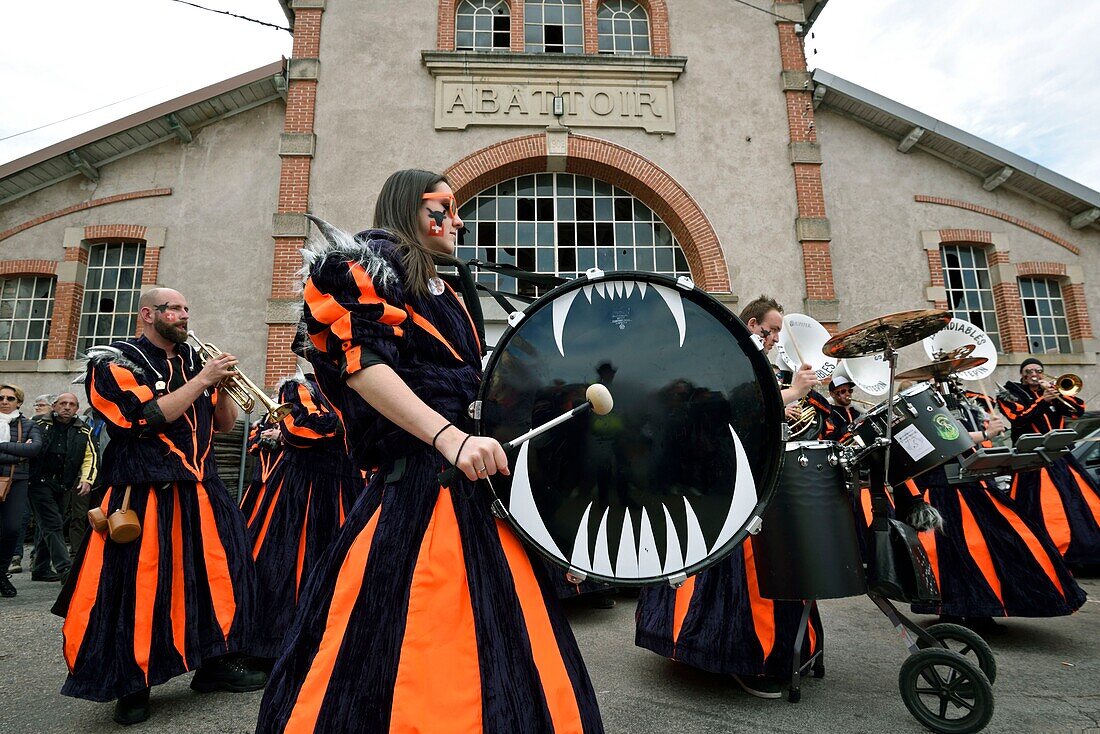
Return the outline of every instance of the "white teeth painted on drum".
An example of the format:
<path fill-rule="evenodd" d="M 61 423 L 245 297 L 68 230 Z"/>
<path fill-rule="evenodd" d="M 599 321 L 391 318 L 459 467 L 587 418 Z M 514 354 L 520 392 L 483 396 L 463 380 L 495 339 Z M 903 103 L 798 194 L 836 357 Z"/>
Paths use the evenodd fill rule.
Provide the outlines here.
<path fill-rule="evenodd" d="M 580 521 L 576 537 L 570 562 L 576 568 L 586 571 L 592 571 L 592 564 L 589 553 L 589 515 L 594 502 L 590 502 L 586 508 Z"/>
<path fill-rule="evenodd" d="M 651 523 L 646 509 L 642 508 L 638 545 L 638 578 L 646 578 L 658 576 L 662 573 L 661 564 Z"/>
<path fill-rule="evenodd" d="M 637 545 L 635 541 L 630 512 L 628 508 L 625 513 L 618 549 L 615 567 L 615 574 L 617 578 L 638 578 L 638 564 Z"/>
<path fill-rule="evenodd" d="M 582 286 L 582 290 L 588 301 L 591 305 L 592 300 L 592 296 L 593 286 L 591 285 Z"/>
<path fill-rule="evenodd" d="M 680 543 L 676 528 L 668 508 L 662 503 L 662 509 L 664 513 L 666 532 L 666 553 L 664 573 L 668 574 L 677 572 L 683 569 L 684 565 L 681 550 Z"/>
<path fill-rule="evenodd" d="M 625 284 L 625 289 L 626 297 L 628 298 L 632 295 L 634 288 L 634 284 L 635 284 L 633 280 L 626 280 L 624 286 Z"/>
<path fill-rule="evenodd" d="M 639 291 L 643 299 L 645 298 L 647 290 L 647 283 L 644 281 L 639 281 L 638 284 Z"/>
<path fill-rule="evenodd" d="M 601 281 L 597 281 L 594 285 L 597 292 L 601 297 L 607 298 L 606 290 L 606 286 L 605 282 Z"/>
<path fill-rule="evenodd" d="M 564 561 L 565 557 L 557 546 L 545 524 L 534 500 L 528 470 L 528 452 L 529 442 L 524 442 L 516 459 L 511 486 L 508 511 L 520 526 L 524 528 L 535 542 Z"/>
<path fill-rule="evenodd" d="M 757 504 L 758 494 L 753 474 L 740 438 L 731 425 L 730 429 L 735 448 L 736 474 L 733 498 L 724 524 L 711 550 L 712 553 L 727 543 L 746 522 Z"/>
<path fill-rule="evenodd" d="M 684 565 L 689 566 L 703 560 L 707 553 L 706 542 L 698 519 L 689 500 L 685 496 L 684 500 L 686 515 L 685 521 L 687 525 L 687 550 L 684 560 Z"/>
<path fill-rule="evenodd" d="M 609 508 L 604 511 L 598 530 L 595 546 L 595 556 L 593 559 L 593 572 L 607 576 L 613 576 L 614 574 L 611 563 L 607 527 Z"/>
<path fill-rule="evenodd" d="M 683 346 L 686 334 L 686 329 L 685 314 L 682 299 L 679 293 L 673 290 L 663 286 L 654 284 L 653 287 L 663 299 L 670 310 L 678 328 L 679 336 L 679 347 Z"/>
<path fill-rule="evenodd" d="M 564 326 L 573 302 L 578 295 L 578 291 L 573 290 L 565 293 L 559 298 L 552 301 L 552 315 L 554 336 L 557 347 L 561 356 L 565 356 L 563 341 Z"/>
<path fill-rule="evenodd" d="M 615 280 L 614 283 L 614 298 L 618 298 L 623 296 L 624 290 L 624 283 L 620 280 Z"/>

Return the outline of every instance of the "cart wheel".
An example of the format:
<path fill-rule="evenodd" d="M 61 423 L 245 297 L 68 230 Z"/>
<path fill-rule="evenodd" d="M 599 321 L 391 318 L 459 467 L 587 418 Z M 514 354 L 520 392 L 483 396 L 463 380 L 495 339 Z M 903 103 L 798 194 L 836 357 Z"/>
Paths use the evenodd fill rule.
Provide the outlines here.
<path fill-rule="evenodd" d="M 989 645 L 980 635 L 969 629 L 960 625 L 947 623 L 939 623 L 929 627 L 925 630 L 933 637 L 942 643 L 946 648 L 959 653 L 972 662 L 976 663 L 992 685 L 996 682 L 997 674 L 997 663 L 993 652 Z"/>
<path fill-rule="evenodd" d="M 992 687 L 980 668 L 955 651 L 939 648 L 928 648 L 916 652 L 905 660 L 899 673 L 899 689 L 904 703 L 911 714 L 924 726 L 939 734 L 971 734 L 984 728 L 993 716 L 994 702 Z"/>

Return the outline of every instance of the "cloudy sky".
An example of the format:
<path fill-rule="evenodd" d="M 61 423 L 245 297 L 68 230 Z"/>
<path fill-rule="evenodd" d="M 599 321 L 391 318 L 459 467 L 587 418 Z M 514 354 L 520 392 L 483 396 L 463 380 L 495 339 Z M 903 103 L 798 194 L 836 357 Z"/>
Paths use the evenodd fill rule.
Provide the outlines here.
<path fill-rule="evenodd" d="M 1094 89 L 1100 65 L 1100 0 L 1071 3 L 1034 0 L 831 0 L 807 40 L 809 63 L 988 140 L 1100 191 L 1100 151 L 1093 123 L 1100 118 L 1100 95 Z M 0 115 L 0 162 L 8 161 L 149 106 L 290 55 L 290 34 L 164 0 L 38 0 L 5 3 L 5 22 L 0 29 L 0 74 L 5 92 Z M 281 25 L 286 24 L 277 0 L 196 0 L 201 4 Z M 728 0 L 711 0 L 735 13 L 757 12 Z M 758 6 L 770 8 L 769 0 L 750 0 Z M 677 0 L 670 1 L 673 24 Z M 51 125 L 47 124 L 76 115 L 75 119 Z"/>

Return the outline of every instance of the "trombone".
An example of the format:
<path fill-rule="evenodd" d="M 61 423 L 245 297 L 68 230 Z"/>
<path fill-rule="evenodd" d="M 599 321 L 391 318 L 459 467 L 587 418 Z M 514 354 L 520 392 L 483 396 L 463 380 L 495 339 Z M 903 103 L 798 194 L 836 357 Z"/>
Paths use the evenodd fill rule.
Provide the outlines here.
<path fill-rule="evenodd" d="M 1060 376 L 1053 381 L 1041 381 L 1040 384 L 1044 389 L 1055 389 L 1059 394 L 1059 398 L 1068 408 L 1075 409 L 1078 407 L 1069 402 L 1066 398 L 1075 396 L 1079 393 L 1083 386 L 1083 381 L 1081 377 L 1072 373 L 1067 373 Z"/>
<path fill-rule="evenodd" d="M 241 372 L 234 367 L 233 374 L 226 378 L 219 386 L 245 413 L 251 413 L 258 402 L 266 409 L 266 420 L 272 424 L 280 422 L 290 413 L 292 407 L 290 403 L 278 404 Z M 188 338 L 197 344 L 197 350 L 203 364 L 222 355 L 222 351 L 213 344 L 199 340 L 194 331 L 188 331 Z"/>

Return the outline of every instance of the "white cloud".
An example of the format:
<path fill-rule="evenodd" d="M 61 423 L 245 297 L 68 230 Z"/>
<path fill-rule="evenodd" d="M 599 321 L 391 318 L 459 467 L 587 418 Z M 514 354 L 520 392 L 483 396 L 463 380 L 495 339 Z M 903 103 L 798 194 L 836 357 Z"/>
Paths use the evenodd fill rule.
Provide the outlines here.
<path fill-rule="evenodd" d="M 1091 88 L 1100 67 L 1100 14 L 1087 12 L 1089 3 L 1064 4 L 1023 0 L 925 0 L 919 3 L 894 0 L 880 2 L 832 0 L 813 27 L 814 39 L 807 39 L 809 63 L 974 134 L 1094 189 L 1100 189 L 1100 147 L 1094 145 L 1093 121 L 1100 115 L 1100 98 Z"/>

